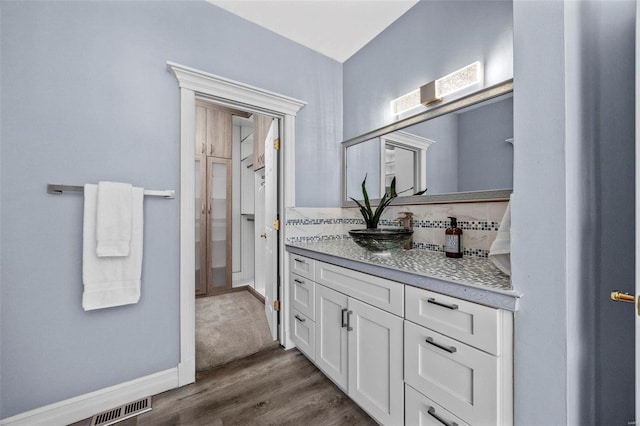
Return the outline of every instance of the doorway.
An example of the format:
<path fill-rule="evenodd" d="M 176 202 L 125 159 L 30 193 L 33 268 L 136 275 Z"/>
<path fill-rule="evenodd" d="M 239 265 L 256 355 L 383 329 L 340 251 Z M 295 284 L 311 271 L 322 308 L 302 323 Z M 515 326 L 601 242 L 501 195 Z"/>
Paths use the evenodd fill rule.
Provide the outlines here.
<path fill-rule="evenodd" d="M 272 302 L 278 299 L 278 272 L 277 251 L 279 234 L 278 219 L 278 156 L 274 154 L 279 147 L 280 119 L 266 114 L 229 108 L 206 98 L 196 98 L 195 181 L 195 207 L 196 263 L 195 267 L 196 327 L 196 370 L 201 371 L 264 349 L 277 339 L 277 314 Z"/>
<path fill-rule="evenodd" d="M 277 203 L 280 211 L 284 213 L 284 206 L 295 206 L 295 119 L 298 112 L 305 104 L 304 102 L 168 61 L 167 68 L 177 78 L 180 89 L 180 260 L 180 361 L 178 365 L 178 387 L 195 382 L 195 218 L 195 182 L 194 175 L 196 96 L 205 98 L 223 106 L 234 108 L 241 106 L 245 111 L 269 114 L 280 119 L 280 140 L 281 148 L 276 155 L 288 167 L 280 169 L 281 177 L 278 181 L 278 190 L 282 196 Z M 285 261 L 283 238 L 280 240 L 275 252 L 281 276 L 286 277 L 288 272 L 288 266 Z M 278 341 L 286 347 L 292 347 L 285 321 L 277 321 Z M 288 288 L 278 279 L 273 285 L 277 285 L 285 300 L 288 296 Z M 276 312 L 276 316 L 288 317 L 286 303 L 281 310 Z"/>

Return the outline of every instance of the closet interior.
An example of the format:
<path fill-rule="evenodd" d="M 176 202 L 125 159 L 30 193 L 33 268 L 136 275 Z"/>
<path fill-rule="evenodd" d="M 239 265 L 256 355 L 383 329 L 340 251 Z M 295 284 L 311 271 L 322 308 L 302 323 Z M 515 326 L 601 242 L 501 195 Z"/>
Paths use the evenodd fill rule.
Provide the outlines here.
<path fill-rule="evenodd" d="M 195 270 L 196 296 L 201 297 L 225 293 L 239 287 L 245 287 L 264 297 L 265 288 L 264 277 L 264 256 L 258 248 L 265 228 L 265 196 L 264 189 L 265 141 L 269 127 L 274 119 L 268 116 L 231 109 L 204 101 L 196 101 L 195 200 L 196 266 Z"/>

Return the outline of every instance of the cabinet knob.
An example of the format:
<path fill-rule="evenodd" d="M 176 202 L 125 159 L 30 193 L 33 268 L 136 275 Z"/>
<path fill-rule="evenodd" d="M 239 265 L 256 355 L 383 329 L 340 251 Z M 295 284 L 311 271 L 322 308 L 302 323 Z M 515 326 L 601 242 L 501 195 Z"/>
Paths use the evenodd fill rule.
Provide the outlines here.
<path fill-rule="evenodd" d="M 260 233 L 260 237 L 265 239 L 267 238 L 267 234 L 266 233 L 262 233 L 261 235 Z"/>

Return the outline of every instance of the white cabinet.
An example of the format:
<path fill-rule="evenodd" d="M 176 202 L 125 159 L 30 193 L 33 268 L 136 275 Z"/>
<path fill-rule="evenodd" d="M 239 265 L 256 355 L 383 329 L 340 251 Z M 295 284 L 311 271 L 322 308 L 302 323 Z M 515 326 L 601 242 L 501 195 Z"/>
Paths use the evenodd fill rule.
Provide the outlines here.
<path fill-rule="evenodd" d="M 315 283 L 307 278 L 291 273 L 290 276 L 290 288 L 291 306 L 308 317 L 315 321 Z"/>
<path fill-rule="evenodd" d="M 454 426 L 469 426 L 469 424 L 463 421 L 431 400 L 406 384 L 405 391 L 405 424 L 413 426 L 441 426 L 445 425 Z"/>
<path fill-rule="evenodd" d="M 300 312 L 293 308 L 292 309 L 290 315 L 290 328 L 292 335 L 292 339 L 300 351 L 304 353 L 307 357 L 313 361 L 315 358 L 315 333 L 316 329 L 314 321 Z"/>
<path fill-rule="evenodd" d="M 512 348 L 513 318 L 511 313 L 421 289 L 406 286 L 406 310 L 404 352 L 405 382 L 420 393 L 432 408 L 431 414 L 427 408 L 427 425 L 434 420 L 433 412 L 442 419 L 457 418 L 471 425 L 508 425 L 513 423 L 513 367 Z M 415 407 L 409 408 L 410 400 L 406 397 L 406 410 L 420 416 L 425 414 L 416 414 Z"/>
<path fill-rule="evenodd" d="M 458 299 L 294 254 L 290 255 L 291 324 L 292 338 L 298 347 L 333 381 L 381 425 L 508 425 L 513 423 L 513 313 Z"/>
<path fill-rule="evenodd" d="M 349 378 L 348 382 L 349 396 L 378 421 L 386 425 L 394 425 L 403 424 L 404 412 L 402 345 L 403 339 L 402 318 L 396 316 L 349 297 L 348 308 L 348 319 L 347 324 L 353 329 L 349 331 L 348 362 Z"/>
<path fill-rule="evenodd" d="M 348 296 L 321 285 L 317 285 L 316 290 L 316 346 L 316 365 L 340 387 L 346 392 L 348 383 L 347 369 L 348 365 L 347 335 Z"/>
<path fill-rule="evenodd" d="M 402 363 L 403 319 L 321 285 L 317 283 L 316 292 L 316 365 L 339 386 L 357 403 L 374 418 L 383 424 L 395 425 L 403 423 L 403 372 Z"/>
<path fill-rule="evenodd" d="M 498 402 L 497 398 L 498 358 L 405 320 L 405 352 L 406 383 L 408 384 L 461 418 L 482 425 L 498 425 Z"/>

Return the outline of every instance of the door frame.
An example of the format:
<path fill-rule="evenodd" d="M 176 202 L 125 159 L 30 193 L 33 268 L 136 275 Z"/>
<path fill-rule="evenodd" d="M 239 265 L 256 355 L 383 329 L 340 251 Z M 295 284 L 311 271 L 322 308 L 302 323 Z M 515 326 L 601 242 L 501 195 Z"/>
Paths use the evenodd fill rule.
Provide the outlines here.
<path fill-rule="evenodd" d="M 193 201 L 195 197 L 194 159 L 195 153 L 195 127 L 196 97 L 203 97 L 222 105 L 267 114 L 281 119 L 281 148 L 279 154 L 281 177 L 279 181 L 281 224 L 285 223 L 286 207 L 295 207 L 295 120 L 297 112 L 307 104 L 302 101 L 218 76 L 169 61 L 166 68 L 177 78 L 180 89 L 180 265 L 179 285 L 180 291 L 180 360 L 178 364 L 178 387 L 195 382 L 195 214 Z M 281 225 L 281 234 L 278 250 L 280 277 L 279 284 L 279 292 L 281 299 L 288 300 L 288 286 L 283 285 L 288 273 L 288 265 L 285 261 L 285 227 Z M 288 303 L 281 303 L 279 331 L 280 343 L 288 348 L 293 346 L 288 334 Z"/>

